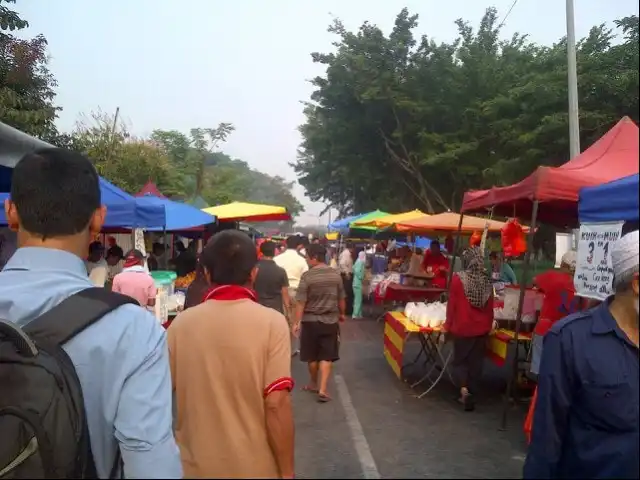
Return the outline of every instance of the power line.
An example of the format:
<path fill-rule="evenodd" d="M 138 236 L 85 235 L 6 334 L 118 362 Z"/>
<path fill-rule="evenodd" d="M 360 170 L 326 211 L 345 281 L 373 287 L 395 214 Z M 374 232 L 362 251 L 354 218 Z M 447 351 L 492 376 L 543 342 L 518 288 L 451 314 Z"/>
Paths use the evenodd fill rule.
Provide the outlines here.
<path fill-rule="evenodd" d="M 514 0 L 503 19 L 499 25 L 498 28 L 501 28 L 505 23 L 512 11 L 515 6 L 518 2 L 518 0 Z"/>

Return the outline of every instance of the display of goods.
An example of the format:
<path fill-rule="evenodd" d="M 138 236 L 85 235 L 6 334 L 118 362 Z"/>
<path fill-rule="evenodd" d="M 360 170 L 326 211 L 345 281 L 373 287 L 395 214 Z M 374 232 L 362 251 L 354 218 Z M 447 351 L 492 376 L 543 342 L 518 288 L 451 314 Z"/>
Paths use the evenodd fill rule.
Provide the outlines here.
<path fill-rule="evenodd" d="M 523 227 L 518 221 L 517 219 L 509 219 L 501 231 L 502 249 L 504 253 L 505 257 L 517 257 L 526 252 L 526 239 Z"/>
<path fill-rule="evenodd" d="M 444 324 L 446 320 L 446 303 L 437 302 L 429 303 L 419 303 L 409 302 L 405 308 L 405 316 L 412 322 L 421 327 L 437 328 Z"/>
<path fill-rule="evenodd" d="M 192 272 L 182 277 L 178 277 L 175 282 L 175 287 L 178 288 L 188 288 L 195 278 L 196 274 L 195 272 Z"/>

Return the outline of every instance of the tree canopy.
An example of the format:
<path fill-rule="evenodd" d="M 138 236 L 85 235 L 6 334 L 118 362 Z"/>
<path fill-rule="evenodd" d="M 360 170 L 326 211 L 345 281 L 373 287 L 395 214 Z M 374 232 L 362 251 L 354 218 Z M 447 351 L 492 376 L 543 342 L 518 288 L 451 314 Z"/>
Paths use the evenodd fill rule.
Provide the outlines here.
<path fill-rule="evenodd" d="M 326 74 L 312 80 L 315 90 L 305 108 L 306 122 L 299 128 L 303 139 L 294 168 L 312 200 L 325 202 L 344 214 L 383 208 L 388 211 L 406 211 L 417 207 L 431 213 L 459 207 L 465 190 L 510 184 L 522 179 L 540 165 L 560 165 L 568 160 L 568 138 L 566 38 L 548 47 L 529 42 L 526 35 L 519 34 L 502 41 L 495 8 L 488 8 L 476 29 L 463 20 L 457 20 L 458 36 L 452 43 L 438 42 L 428 36 L 414 37 L 419 17 L 404 9 L 398 14 L 392 32 L 386 36 L 379 27 L 366 22 L 355 32 L 348 31 L 338 19 L 328 29 L 338 37 L 333 53 L 312 53 L 313 61 L 326 66 Z M 615 21 L 615 33 L 602 25 L 594 26 L 587 37 L 579 41 L 577 57 L 579 82 L 581 144 L 584 149 L 626 114 L 638 122 L 638 16 L 631 16 Z"/>
<path fill-rule="evenodd" d="M 61 108 L 54 103 L 56 82 L 48 67 L 47 41 L 42 34 L 28 40 L 17 38 L 13 32 L 27 28 L 28 24 L 13 8 L 14 0 L 0 0 L 0 121 L 55 145 L 80 151 L 88 155 L 101 175 L 129 193 L 137 193 L 147 181 L 153 181 L 166 196 L 189 202 L 200 198 L 212 206 L 233 201 L 242 201 L 285 206 L 294 216 L 302 211 L 302 206 L 292 194 L 293 183 L 279 176 L 271 176 L 253 169 L 244 161 L 230 158 L 219 149 L 235 129 L 232 124 L 223 122 L 214 128 L 192 128 L 187 134 L 173 130 L 155 129 L 149 138 L 135 137 L 128 126 L 113 116 L 99 111 L 83 115 L 72 132 L 59 132 L 54 123 Z"/>

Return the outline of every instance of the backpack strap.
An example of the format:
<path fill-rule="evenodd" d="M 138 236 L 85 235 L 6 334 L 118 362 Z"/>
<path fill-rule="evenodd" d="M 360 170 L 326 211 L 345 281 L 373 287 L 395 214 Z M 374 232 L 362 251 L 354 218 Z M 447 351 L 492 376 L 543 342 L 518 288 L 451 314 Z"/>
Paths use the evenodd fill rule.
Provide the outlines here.
<path fill-rule="evenodd" d="M 126 304 L 139 304 L 133 298 L 98 287 L 92 287 L 81 291 L 69 297 L 56 306 L 28 324 L 24 329 L 27 334 L 35 339 L 55 345 L 62 345 L 110 312 Z"/>

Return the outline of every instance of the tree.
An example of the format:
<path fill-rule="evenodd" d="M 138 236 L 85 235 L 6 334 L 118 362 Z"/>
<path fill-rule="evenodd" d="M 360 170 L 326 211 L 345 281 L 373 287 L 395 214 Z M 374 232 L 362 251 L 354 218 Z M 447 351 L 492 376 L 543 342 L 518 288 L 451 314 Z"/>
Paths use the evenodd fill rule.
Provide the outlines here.
<path fill-rule="evenodd" d="M 216 150 L 219 143 L 224 141 L 233 130 L 233 125 L 222 122 L 216 129 L 191 129 L 189 136 L 177 131 L 154 130 L 150 138 L 168 157 L 173 169 L 178 172 L 185 192 L 185 199 L 191 199 L 200 196 L 210 205 L 218 205 L 236 201 L 240 201 L 271 204 L 284 206 L 294 215 L 302 211 L 302 207 L 292 194 L 293 183 L 287 182 L 281 177 L 272 177 L 261 172 L 251 169 L 247 163 L 230 157 L 222 152 Z"/>
<path fill-rule="evenodd" d="M 53 103 L 56 81 L 48 69 L 47 41 L 41 34 L 29 40 L 20 39 L 9 33 L 26 28 L 29 24 L 20 17 L 18 13 L 9 8 L 7 4 L 13 4 L 16 0 L 0 0 L 0 120 L 27 133 L 47 139 L 57 133 L 53 123 L 59 110 Z"/>
<path fill-rule="evenodd" d="M 71 148 L 81 151 L 92 160 L 99 174 L 129 193 L 133 194 L 139 191 L 149 180 L 153 180 L 164 194 L 168 196 L 183 195 L 182 185 L 175 170 L 172 166 L 166 153 L 152 141 L 147 139 L 132 137 L 124 123 L 115 121 L 114 117 L 98 111 L 84 116 L 78 123 L 71 139 Z"/>
<path fill-rule="evenodd" d="M 430 212 L 459 208 L 462 195 L 467 189 L 509 184 L 522 179 L 541 164 L 558 165 L 568 160 L 566 40 L 549 47 L 532 44 L 520 33 L 507 40 L 500 40 L 496 9 L 488 8 L 476 30 L 463 20 L 457 20 L 458 36 L 452 43 L 437 43 L 426 35 L 418 40 L 412 34 L 419 18 L 402 9 L 388 37 L 377 27 L 365 22 L 357 32 L 348 32 L 338 20 L 328 29 L 338 36 L 335 52 L 328 54 L 312 53 L 313 61 L 326 66 L 326 74 L 311 81 L 315 89 L 305 109 L 306 121 L 300 128 L 303 139 L 297 160 L 293 166 L 312 200 L 328 203 L 342 214 L 379 208 L 397 212 L 417 208 Z M 615 46 L 613 32 L 597 25 L 578 45 L 578 58 L 582 145 L 589 145 L 625 114 L 638 121 L 638 17 L 633 15 L 615 23 L 626 41 Z"/>

